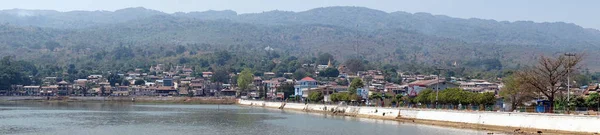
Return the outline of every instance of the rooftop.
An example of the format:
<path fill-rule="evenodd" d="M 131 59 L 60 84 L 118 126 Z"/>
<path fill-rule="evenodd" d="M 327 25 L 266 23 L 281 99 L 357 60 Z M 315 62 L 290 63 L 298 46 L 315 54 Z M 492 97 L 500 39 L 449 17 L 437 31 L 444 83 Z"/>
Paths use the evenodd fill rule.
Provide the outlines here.
<path fill-rule="evenodd" d="M 59 82 L 58 84 L 69 84 L 69 83 L 63 80 L 64 81 Z"/>
<path fill-rule="evenodd" d="M 438 83 L 438 80 L 434 79 L 432 80 L 424 80 L 416 81 L 409 84 L 411 85 L 415 85 L 428 86 Z M 441 83 L 445 82 L 445 80 L 441 79 L 439 79 L 440 84 Z"/>
<path fill-rule="evenodd" d="M 310 77 L 306 77 L 300 80 L 301 81 L 316 81 L 316 80 Z"/>

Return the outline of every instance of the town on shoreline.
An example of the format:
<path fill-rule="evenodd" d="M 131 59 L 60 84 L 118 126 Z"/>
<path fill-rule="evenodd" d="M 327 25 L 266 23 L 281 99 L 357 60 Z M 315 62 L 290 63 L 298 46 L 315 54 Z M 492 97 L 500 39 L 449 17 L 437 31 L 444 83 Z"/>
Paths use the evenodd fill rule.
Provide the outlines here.
<path fill-rule="evenodd" d="M 191 75 L 195 72 L 191 67 L 181 66 L 168 67 L 161 63 L 150 67 L 145 73 L 143 69 L 136 69 L 127 73 L 102 75 L 89 75 L 85 78 L 73 80 L 68 80 L 58 77 L 45 77 L 39 85 L 12 85 L 9 90 L 0 91 L 0 95 L 11 96 L 174 96 L 205 97 L 238 97 L 255 99 L 278 100 L 308 100 L 310 92 L 321 92 L 324 102 L 336 101 L 328 96 L 337 93 L 347 93 L 351 91 L 364 100 L 370 95 L 379 94 L 386 96 L 392 95 L 415 96 L 421 91 L 428 89 L 437 89 L 458 88 L 477 93 L 489 92 L 496 93 L 501 86 L 500 82 L 490 82 L 478 79 L 468 79 L 451 77 L 447 79 L 438 79 L 437 75 L 410 74 L 398 72 L 400 81 L 395 83 L 387 79 L 381 70 L 374 70 L 360 71 L 352 73 L 342 65 L 335 67 L 330 61 L 327 65 L 318 65 L 308 64 L 303 66 L 313 67 L 316 72 L 309 76 L 297 77 L 292 73 L 284 73 L 279 76 L 272 72 L 266 72 L 259 75 L 252 74 L 247 83 L 248 87 L 242 88 L 238 86 L 244 73 L 201 72 L 201 76 Z M 355 78 L 361 81 L 357 86 L 350 85 Z M 227 79 L 227 81 L 220 80 Z"/>
<path fill-rule="evenodd" d="M 481 79 L 463 78 L 439 75 L 443 68 L 435 75 L 417 74 L 393 70 L 389 71 L 376 70 L 352 71 L 344 64 L 334 65 L 330 59 L 326 65 L 306 64 L 301 66 L 315 72 L 300 73 L 279 73 L 271 72 L 257 73 L 248 68 L 238 73 L 231 73 L 220 70 L 200 72 L 191 67 L 183 65 L 159 64 L 151 66 L 147 69 L 140 68 L 124 73 L 93 74 L 81 79 L 69 80 L 59 77 L 44 77 L 38 85 L 22 85 L 14 84 L 7 90 L 0 90 L 0 95 L 9 96 L 32 96 L 53 97 L 58 96 L 83 97 L 218 97 L 311 103 L 334 104 L 343 101 L 351 105 L 372 106 L 438 108 L 449 109 L 499 111 L 544 112 L 558 111 L 557 109 L 548 106 L 547 100 L 529 97 L 529 102 L 521 98 L 520 104 L 505 103 L 508 97 L 500 92 L 507 83 L 500 78 L 489 81 Z M 576 108 L 572 110 L 590 114 L 587 110 L 592 110 L 597 94 L 598 84 L 569 88 L 569 94 L 587 97 L 586 108 Z M 519 95 L 517 92 L 507 96 Z M 390 76 L 391 71 L 397 76 Z M 514 84 L 509 84 L 512 89 Z"/>

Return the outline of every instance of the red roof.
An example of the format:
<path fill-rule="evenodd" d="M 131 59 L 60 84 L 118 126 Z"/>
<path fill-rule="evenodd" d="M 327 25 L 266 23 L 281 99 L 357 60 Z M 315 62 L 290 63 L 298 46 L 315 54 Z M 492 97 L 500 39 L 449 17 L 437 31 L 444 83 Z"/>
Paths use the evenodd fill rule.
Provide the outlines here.
<path fill-rule="evenodd" d="M 316 81 L 316 80 L 310 77 L 306 77 L 300 80 L 301 81 Z"/>

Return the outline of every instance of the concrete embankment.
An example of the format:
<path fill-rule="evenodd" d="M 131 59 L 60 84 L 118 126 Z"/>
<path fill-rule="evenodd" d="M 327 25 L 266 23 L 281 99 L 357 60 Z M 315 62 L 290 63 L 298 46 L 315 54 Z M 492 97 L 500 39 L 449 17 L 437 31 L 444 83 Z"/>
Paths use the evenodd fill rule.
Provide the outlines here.
<path fill-rule="evenodd" d="M 463 111 L 443 110 L 421 109 L 395 108 L 369 107 L 362 107 L 346 106 L 305 104 L 293 103 L 271 102 L 244 100 L 239 100 L 237 104 L 244 105 L 266 107 L 283 109 L 298 110 L 310 112 L 337 113 L 343 115 L 370 118 L 385 119 L 426 124 L 457 127 L 460 128 L 468 128 L 521 133 L 535 133 L 540 132 L 544 133 L 565 134 L 592 134 L 600 132 L 600 128 L 596 128 L 600 123 L 600 117 L 596 116 L 563 115 L 555 114 L 523 113 L 495 112 L 475 112 Z"/>
<path fill-rule="evenodd" d="M 60 97 L 54 96 L 50 97 L 34 96 L 0 96 L 0 101 L 55 101 L 60 102 L 64 101 L 68 102 L 89 101 L 98 101 L 121 102 L 133 102 L 156 103 L 179 103 L 202 104 L 237 104 L 237 99 L 230 97 L 216 98 L 218 97 L 153 97 L 149 96 L 127 97 L 116 97 L 111 96 L 107 97 L 81 97 L 77 96 L 69 97 Z"/>

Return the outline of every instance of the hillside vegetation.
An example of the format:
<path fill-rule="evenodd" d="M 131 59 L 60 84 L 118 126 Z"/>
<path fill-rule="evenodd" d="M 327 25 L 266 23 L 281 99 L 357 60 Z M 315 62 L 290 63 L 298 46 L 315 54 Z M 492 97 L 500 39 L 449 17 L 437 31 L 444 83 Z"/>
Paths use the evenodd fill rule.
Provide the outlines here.
<path fill-rule="evenodd" d="M 292 57 L 288 62 L 296 60 L 300 64 L 313 62 L 319 54 L 329 53 L 340 63 L 348 59 L 358 58 L 370 61 L 371 67 L 380 67 L 384 65 L 392 65 L 404 70 L 416 70 L 420 67 L 452 67 L 474 71 L 499 71 L 516 68 L 531 61 L 540 54 L 551 55 L 559 55 L 566 52 L 586 52 L 587 56 L 585 66 L 593 71 L 600 71 L 600 61 L 594 58 L 599 56 L 590 49 L 600 47 L 600 31 L 593 29 L 588 29 L 569 23 L 502 22 L 478 19 L 462 19 L 424 13 L 386 12 L 360 7 L 328 7 L 299 12 L 276 11 L 248 14 L 238 14 L 233 11 L 212 11 L 169 14 L 144 8 L 131 8 L 114 11 L 81 11 L 63 12 L 39 10 L 0 10 L 0 56 L 13 56 L 21 60 L 30 61 L 41 67 L 57 67 L 46 74 L 57 74 L 71 65 L 80 69 L 97 70 L 92 72 L 114 71 L 123 72 L 137 68 L 146 68 L 155 63 L 171 63 L 175 65 L 188 65 L 207 70 L 216 66 L 227 66 L 239 71 L 243 67 L 255 68 L 265 71 L 275 70 L 282 60 Z M 214 52 L 224 51 L 232 58 L 217 62 L 218 57 Z M 271 47 L 273 51 L 264 51 Z M 263 65 L 268 68 L 257 68 Z"/>

